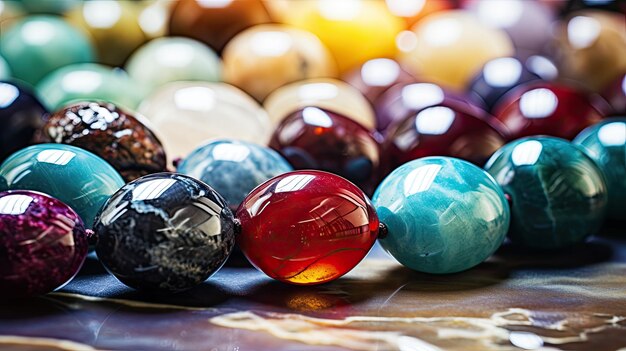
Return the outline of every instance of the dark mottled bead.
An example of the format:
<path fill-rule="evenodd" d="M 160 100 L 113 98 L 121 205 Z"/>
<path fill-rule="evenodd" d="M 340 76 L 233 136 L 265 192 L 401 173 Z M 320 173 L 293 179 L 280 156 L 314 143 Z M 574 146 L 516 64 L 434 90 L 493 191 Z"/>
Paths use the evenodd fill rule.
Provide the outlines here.
<path fill-rule="evenodd" d="M 96 251 L 105 268 L 125 284 L 136 289 L 154 292 L 177 292 L 192 288 L 201 283 L 218 270 L 227 259 L 234 246 L 234 217 L 223 198 L 209 186 L 188 176 L 172 173 L 159 173 L 145 176 L 127 184 L 112 196 L 102 208 L 95 221 L 94 229 L 98 237 Z"/>
<path fill-rule="evenodd" d="M 28 88 L 20 83 L 14 82 L 2 81 L 0 84 L 0 162 L 14 152 L 31 144 L 33 136 L 38 129 L 44 124 L 44 116 L 47 112 L 40 102 Z"/>
<path fill-rule="evenodd" d="M 166 171 L 166 157 L 164 149 L 160 142 L 151 130 L 144 123 L 141 117 L 135 116 L 110 103 L 98 102 L 81 102 L 67 107 L 52 114 L 36 139 L 41 142 L 52 142 L 68 144 L 82 148 L 92 152 L 109 162 L 123 177 L 127 182 L 148 174 Z"/>
<path fill-rule="evenodd" d="M 373 105 L 379 96 L 392 86 L 401 83 L 411 83 L 416 81 L 415 77 L 402 68 L 399 63 L 391 59 L 385 58 L 375 58 L 367 61 L 357 68 L 344 75 L 342 79 L 357 89 L 358 89 Z"/>
<path fill-rule="evenodd" d="M 60 201 L 41 193 L 23 190 L 0 193 L 0 296 L 21 297 L 45 294 L 65 284 L 76 274 L 84 262 L 88 248 L 88 240 L 82 220 L 71 208 Z"/>
<path fill-rule="evenodd" d="M 603 91 L 602 96 L 606 99 L 610 106 L 609 114 L 626 115 L 626 73 L 624 73 L 607 86 Z"/>

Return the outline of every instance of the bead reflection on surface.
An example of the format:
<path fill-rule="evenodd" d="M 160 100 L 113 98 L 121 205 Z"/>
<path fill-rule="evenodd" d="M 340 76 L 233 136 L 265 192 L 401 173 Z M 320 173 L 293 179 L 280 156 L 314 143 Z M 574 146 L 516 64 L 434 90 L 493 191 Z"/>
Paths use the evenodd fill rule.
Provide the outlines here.
<path fill-rule="evenodd" d="M 415 78 L 410 74 L 400 67 L 399 63 L 391 59 L 385 58 L 377 58 L 365 62 L 359 67 L 344 75 L 342 79 L 359 90 L 368 100 L 370 103 L 374 104 L 378 97 L 386 91 L 387 89 L 396 84 L 414 82 Z"/>
<path fill-rule="evenodd" d="M 338 278 L 348 272 L 363 259 L 374 243 L 378 233 L 379 221 L 369 200 L 355 185 L 340 177 L 328 173 L 316 171 L 297 171 L 278 176 L 259 186 L 247 196 L 237 211 L 237 217 L 241 222 L 241 233 L 238 237 L 238 242 L 243 252 L 253 265 L 271 277 L 284 282 L 303 285 L 325 283 Z"/>

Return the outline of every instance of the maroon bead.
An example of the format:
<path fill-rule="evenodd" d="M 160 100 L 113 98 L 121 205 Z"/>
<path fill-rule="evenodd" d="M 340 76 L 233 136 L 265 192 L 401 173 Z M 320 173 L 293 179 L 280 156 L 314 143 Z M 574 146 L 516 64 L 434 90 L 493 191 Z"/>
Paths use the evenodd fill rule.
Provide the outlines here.
<path fill-rule="evenodd" d="M 602 95 L 611 106 L 610 115 L 626 115 L 626 73 L 615 80 L 604 89 Z"/>
<path fill-rule="evenodd" d="M 356 184 L 367 193 L 371 194 L 378 182 L 381 155 L 379 143 L 369 130 L 350 119 L 341 115 L 325 110 L 313 107 L 307 107 L 292 114 L 282 121 L 273 134 L 270 145 L 289 161 L 295 169 L 315 169 L 331 172 L 344 177 Z"/>
<path fill-rule="evenodd" d="M 83 223 L 78 215 L 71 208 L 60 201 L 41 193 L 20 190 L 0 193 L 0 287 L 0 295 L 12 297 L 20 297 L 44 294 L 64 285 L 77 273 L 84 261 L 88 250 L 88 240 Z"/>
<path fill-rule="evenodd" d="M 239 246 L 252 264 L 272 278 L 289 283 L 303 285 L 324 283 L 336 279 L 349 271 L 363 259 L 375 242 L 379 228 L 379 220 L 370 201 L 361 190 L 345 179 L 329 173 L 317 171 L 295 171 L 281 175 L 269 180 L 253 190 L 244 200 L 238 209 L 236 215 L 241 224 L 241 232 L 237 237 Z"/>
<path fill-rule="evenodd" d="M 574 138 L 583 129 L 601 120 L 604 116 L 594 105 L 592 98 L 586 93 L 571 86 L 549 82 L 534 82 L 515 89 L 505 96 L 494 109 L 496 117 L 508 128 L 510 141 L 526 136 L 539 135 L 547 135 L 570 139 Z"/>
<path fill-rule="evenodd" d="M 415 77 L 402 68 L 396 61 L 386 58 L 376 58 L 368 61 L 356 69 L 353 70 L 344 75 L 343 80 L 356 88 L 373 104 L 379 96 L 392 86 L 401 83 L 411 83 L 416 81 Z"/>

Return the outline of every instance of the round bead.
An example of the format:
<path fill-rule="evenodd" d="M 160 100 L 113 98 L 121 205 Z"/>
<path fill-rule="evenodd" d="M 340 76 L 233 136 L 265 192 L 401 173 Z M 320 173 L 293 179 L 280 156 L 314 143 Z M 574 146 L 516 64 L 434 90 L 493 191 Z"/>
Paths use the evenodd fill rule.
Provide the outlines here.
<path fill-rule="evenodd" d="M 50 116 L 38 136 L 38 141 L 68 144 L 85 149 L 101 157 L 113 166 L 123 177 L 127 182 L 147 174 L 166 171 L 166 155 L 160 142 L 150 129 L 144 124 L 143 118 L 134 116 L 110 103 L 83 102 L 66 107 L 58 111 Z"/>
<path fill-rule="evenodd" d="M 380 239 L 382 246 L 403 265 L 417 271 L 440 274 L 459 272 L 475 266 L 487 259 L 503 242 L 510 224 L 510 213 L 504 193 L 494 179 L 480 168 L 462 160 L 445 157 L 428 157 L 409 162 L 396 169 L 380 184 L 373 198 L 373 202 L 382 223 L 386 224 L 388 231 L 387 236 Z"/>
<path fill-rule="evenodd" d="M 8 64 L 5 59 L 0 56 L 0 80 L 5 80 L 10 79 L 11 75 L 10 68 Z"/>
<path fill-rule="evenodd" d="M 5 32 L 0 35 L 0 52 L 10 66 L 13 77 L 34 85 L 46 75 L 56 69 L 73 63 L 90 62 L 94 57 L 93 49 L 87 37 L 78 30 L 60 19 L 52 16 L 30 16 L 13 25 Z"/>
<path fill-rule="evenodd" d="M 0 283 L 2 287 L 0 295 L 15 297 L 23 297 L 48 293 L 64 285 L 78 272 L 86 257 L 88 248 L 87 237 L 83 223 L 77 214 L 69 207 L 60 201 L 46 195 L 30 191 L 11 191 L 0 193 L 0 258 Z"/>
<path fill-rule="evenodd" d="M 144 95 L 140 88 L 124 71 L 97 64 L 86 63 L 66 66 L 55 71 L 42 80 L 36 87 L 37 93 L 49 110 L 55 111 L 70 103 L 75 102 L 89 100 L 107 101 L 123 107 L 134 109 L 139 103 Z"/>
<path fill-rule="evenodd" d="M 111 194 L 125 184 L 118 172 L 104 160 L 88 151 L 73 146 L 61 144 L 40 144 L 25 148 L 15 153 L 5 160 L 0 167 L 0 190 L 15 190 L 20 189 L 42 191 L 62 201 L 77 212 L 87 227 L 90 228 L 98 211 Z"/>
<path fill-rule="evenodd" d="M 378 234 L 379 222 L 368 198 L 354 185 L 345 179 L 328 173 L 316 171 L 296 171 L 277 176 L 254 189 L 246 198 L 237 211 L 236 217 L 241 221 L 241 232 L 238 237 L 238 244 L 245 255 L 254 266 L 272 278 L 289 283 L 303 285 L 326 283 L 340 277 L 349 271 L 363 259 L 374 243 Z"/>
<path fill-rule="evenodd" d="M 540 135 L 547 135 L 570 139 L 574 138 L 581 130 L 601 120 L 603 116 L 595 107 L 590 97 L 585 93 L 573 87 L 565 85 L 545 82 L 537 82 L 520 87 L 507 94 L 495 108 L 495 116 L 508 128 L 510 140 L 518 139 L 525 136 Z"/>
<path fill-rule="evenodd" d="M 242 141 L 222 139 L 215 140 L 197 148 L 177 166 L 177 171 L 203 181 L 215 189 L 219 190 L 220 194 L 225 198 L 231 209 L 236 209 L 250 191 L 262 183 L 278 175 L 291 171 L 292 168 L 287 161 L 276 152 L 270 148 Z"/>
<path fill-rule="evenodd" d="M 348 84 L 336 79 L 321 79 L 306 80 L 286 85 L 272 92 L 264 101 L 264 106 L 272 122 L 277 125 L 295 111 L 308 107 L 315 107 L 327 109 L 341 114 L 372 130 L 375 126 L 375 117 L 374 112 L 370 104 L 358 90 Z"/>
<path fill-rule="evenodd" d="M 437 12 L 454 9 L 457 5 L 457 0 L 438 0 L 434 1 L 412 0 L 384 0 L 387 6 L 392 14 L 405 20 L 406 24 L 406 28 L 410 28 L 416 23 L 420 21 L 427 16 Z"/>
<path fill-rule="evenodd" d="M 624 73 L 605 88 L 602 95 L 608 102 L 610 105 L 612 110 L 611 113 L 621 115 L 626 115 L 626 73 Z"/>
<path fill-rule="evenodd" d="M 574 139 L 573 143 L 582 147 L 585 153 L 594 160 L 603 173 L 605 177 L 608 193 L 608 214 L 613 219 L 624 220 L 623 201 L 626 197 L 626 158 L 623 156 L 626 155 L 626 117 L 609 119 L 589 127 L 582 132 Z"/>
<path fill-rule="evenodd" d="M 79 0 L 56 0 L 52 1 L 46 0 L 18 0 L 24 9 L 30 13 L 42 13 L 61 14 L 79 5 L 83 1 Z"/>
<path fill-rule="evenodd" d="M 374 104 L 379 96 L 392 86 L 399 83 L 410 83 L 415 82 L 415 78 L 401 67 L 399 63 L 394 60 L 386 58 L 375 58 L 367 61 L 359 67 L 351 71 L 344 75 L 343 80 L 356 88 L 367 98 L 370 103 Z"/>
<path fill-rule="evenodd" d="M 0 163 L 12 153 L 31 144 L 32 139 L 35 133 L 44 123 L 44 116 L 47 112 L 40 102 L 33 94 L 30 89 L 19 83 L 11 81 L 0 81 L 0 101 L 2 101 L 0 108 Z"/>
<path fill-rule="evenodd" d="M 98 236 L 96 251 L 98 257 L 107 270 L 125 284 L 135 289 L 171 293 L 186 290 L 202 283 L 222 266 L 231 252 L 235 241 L 233 215 L 220 195 L 207 185 L 190 177 L 172 173 L 160 173 L 143 177 L 127 184 L 113 195 L 106 203 L 98 215 L 94 229 Z"/>
<path fill-rule="evenodd" d="M 486 166 L 487 170 L 503 188 L 506 194 L 510 196 L 512 219 L 509 235 L 512 241 L 530 248 L 549 249 L 559 248 L 582 242 L 589 236 L 597 232 L 603 222 L 607 205 L 607 189 L 603 175 L 591 159 L 578 148 L 565 140 L 551 137 L 530 137 L 517 140 L 506 145 L 493 155 Z"/>
<path fill-rule="evenodd" d="M 273 24 L 256 26 L 242 32 L 232 39 L 225 48 L 223 53 L 224 81 L 237 86 L 261 102 L 270 93 L 277 88 L 285 84 L 309 78 L 332 77 L 336 75 L 336 66 L 329 52 L 314 34 L 301 30 L 282 25 Z"/>
<path fill-rule="evenodd" d="M 143 85 L 146 91 L 150 92 L 167 83 L 177 81 L 199 81 L 218 82 L 221 77 L 221 62 L 215 53 L 208 47 L 202 43 L 188 38 L 166 37 L 152 40 L 133 53 L 126 65 L 126 69 L 130 77 L 137 82 Z"/>
<path fill-rule="evenodd" d="M 357 185 L 367 193 L 371 194 L 380 177 L 379 171 L 381 159 L 381 154 L 378 142 L 366 128 L 343 116 L 329 111 L 313 107 L 308 107 L 294 113 L 283 121 L 276 129 L 270 143 L 271 147 L 278 151 L 296 169 L 316 169 L 331 172 L 344 177 Z"/>
<path fill-rule="evenodd" d="M 148 118 L 163 142 L 168 154 L 173 157 L 185 157 L 198 146 L 205 143 L 208 139 L 223 138 L 229 138 L 247 141 L 262 145 L 266 145 L 271 135 L 271 124 L 266 113 L 256 101 L 242 91 L 230 85 L 222 83 L 177 82 L 164 85 L 143 102 L 139 109 L 140 113 Z"/>

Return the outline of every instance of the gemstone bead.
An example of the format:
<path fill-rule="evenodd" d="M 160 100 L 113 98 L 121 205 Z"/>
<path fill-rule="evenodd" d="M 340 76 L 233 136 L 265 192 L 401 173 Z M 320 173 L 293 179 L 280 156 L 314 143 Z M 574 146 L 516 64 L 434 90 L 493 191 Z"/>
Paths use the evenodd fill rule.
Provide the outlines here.
<path fill-rule="evenodd" d="M 88 241 L 83 223 L 78 215 L 69 207 L 60 201 L 41 193 L 23 190 L 0 193 L 0 254 L 0 272 L 1 296 L 22 297 L 44 294 L 63 286 L 78 272 L 86 257 L 88 248 Z"/>
<path fill-rule="evenodd" d="M 62 201 L 76 211 L 80 216 L 87 228 L 91 228 L 97 212 L 107 199 L 125 183 L 117 171 L 105 161 L 92 153 L 77 147 L 63 144 L 40 144 L 28 147 L 14 153 L 0 165 L 0 190 L 31 190 L 44 192 Z"/>
<path fill-rule="evenodd" d="M 375 212 L 368 198 L 354 185 L 345 179 L 328 173 L 317 171 L 295 171 L 278 176 L 264 183 L 252 191 L 237 210 L 236 216 L 241 222 L 241 232 L 237 238 L 240 248 L 251 263 L 272 278 L 289 283 L 301 285 L 318 284 L 335 280 L 349 271 L 364 258 L 374 243 L 378 234 L 379 222 Z"/>
<path fill-rule="evenodd" d="M 416 81 L 414 77 L 400 66 L 398 62 L 394 60 L 386 58 L 376 58 L 367 61 L 357 68 L 344 75 L 342 79 L 359 90 L 368 100 L 370 103 L 374 104 L 379 96 L 392 86 L 401 83 L 412 83 Z"/>
<path fill-rule="evenodd" d="M 624 73 L 607 86 L 603 91 L 602 96 L 607 100 L 611 107 L 610 113 L 620 115 L 626 115 L 626 73 Z"/>
<path fill-rule="evenodd" d="M 0 80 L 6 80 L 10 78 L 11 76 L 10 68 L 8 64 L 5 59 L 0 56 Z"/>
<path fill-rule="evenodd" d="M 585 153 L 596 162 L 597 166 L 601 169 L 605 177 L 608 194 L 608 215 L 613 219 L 624 220 L 624 213 L 622 203 L 626 196 L 626 117 L 620 117 L 606 120 L 585 129 L 574 139 L 573 143 L 582 147 Z"/>
<path fill-rule="evenodd" d="M 94 229 L 98 236 L 96 251 L 98 257 L 107 270 L 128 286 L 140 290 L 171 293 L 186 290 L 202 283 L 222 266 L 231 252 L 235 242 L 233 216 L 222 197 L 207 185 L 190 177 L 172 173 L 159 173 L 145 176 L 127 184 L 113 195 L 102 208 L 96 219 Z"/>
<path fill-rule="evenodd" d="M 560 248 L 582 242 L 589 236 L 597 232 L 604 220 L 608 197 L 606 184 L 603 175 L 594 162 L 577 147 L 562 139 L 550 137 L 529 137 L 514 141 L 506 145 L 492 156 L 485 168 L 503 188 L 506 194 L 510 196 L 512 219 L 509 236 L 512 241 L 529 248 L 546 249 Z"/>
<path fill-rule="evenodd" d="M 459 272 L 473 267 L 487 259 L 501 244 L 506 236 L 510 221 L 510 214 L 505 196 L 500 187 L 493 178 L 480 168 L 465 161 L 447 157 L 427 157 L 406 163 L 395 170 L 380 184 L 372 200 L 380 219 L 388 228 L 387 236 L 379 239 L 384 249 L 405 266 L 418 271 L 438 274 Z"/>
<path fill-rule="evenodd" d="M 30 13 L 40 13 L 61 14 L 79 5 L 83 1 L 79 0 L 56 0 L 52 1 L 44 0 L 18 0 L 17 2 L 27 11 Z"/>
<path fill-rule="evenodd" d="M 331 172 L 344 177 L 356 184 L 367 193 L 372 193 L 380 177 L 381 152 L 379 144 L 370 131 L 353 121 L 341 115 L 325 110 L 313 107 L 308 107 L 294 113 L 283 121 L 276 129 L 270 143 L 271 147 L 279 152 L 296 169 L 316 169 Z"/>
<path fill-rule="evenodd" d="M 166 157 L 163 147 L 158 139 L 146 125 L 142 117 L 133 115 L 110 103 L 88 102 L 83 102 L 71 105 L 54 113 L 50 116 L 38 135 L 38 142 L 49 143 L 53 142 L 67 144 L 79 147 L 89 151 L 101 157 L 113 166 L 127 182 L 147 174 L 165 171 L 167 166 Z"/>
<path fill-rule="evenodd" d="M 275 151 L 269 148 L 248 142 L 224 139 L 217 139 L 197 148 L 177 166 L 177 171 L 203 181 L 218 191 L 225 198 L 231 209 L 236 209 L 250 191 L 262 183 L 276 176 L 293 170 L 289 163 Z"/>

